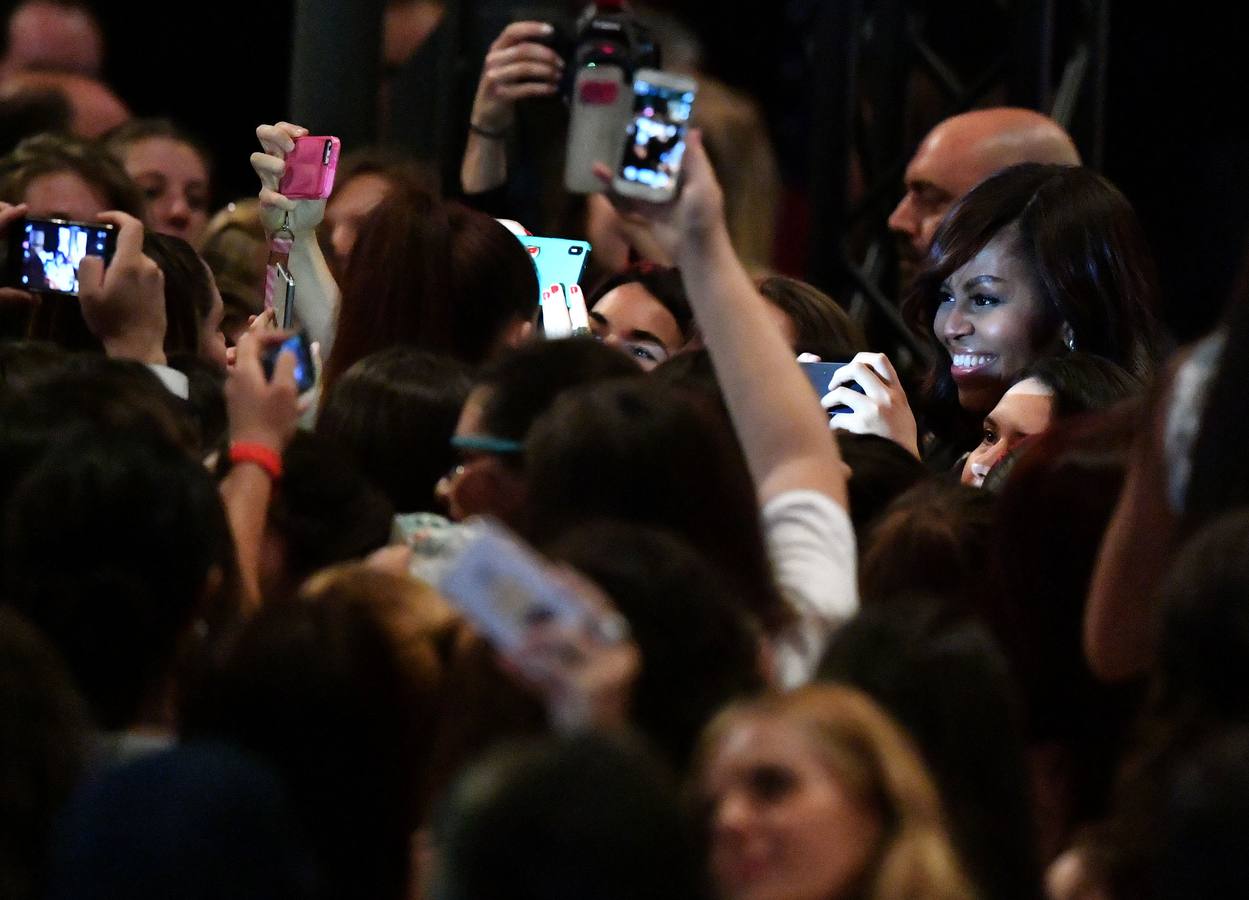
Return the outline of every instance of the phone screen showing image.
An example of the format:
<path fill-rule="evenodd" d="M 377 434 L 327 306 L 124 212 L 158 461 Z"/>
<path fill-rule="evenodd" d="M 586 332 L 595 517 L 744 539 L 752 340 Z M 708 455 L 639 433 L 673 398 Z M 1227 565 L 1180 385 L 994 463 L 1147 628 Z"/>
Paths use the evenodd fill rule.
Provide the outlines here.
<path fill-rule="evenodd" d="M 288 351 L 295 355 L 294 377 L 298 392 L 303 393 L 315 386 L 316 380 L 315 364 L 312 358 L 310 345 L 306 336 L 302 333 L 297 333 L 266 351 L 262 357 L 262 362 L 267 379 L 272 379 L 277 360 L 281 353 Z"/>
<path fill-rule="evenodd" d="M 685 148 L 685 137 L 695 95 L 693 91 L 660 85 L 639 77 L 634 82 L 634 114 L 627 131 L 626 146 L 618 175 L 625 181 L 644 186 L 658 193 L 670 193 L 674 190 Z"/>
<path fill-rule="evenodd" d="M 18 264 L 17 287 L 34 292 L 52 292 L 77 296 L 79 288 L 78 268 L 85 255 L 96 255 L 108 260 L 111 255 L 112 230 L 107 227 L 51 220 L 30 219 L 24 222 Z"/>

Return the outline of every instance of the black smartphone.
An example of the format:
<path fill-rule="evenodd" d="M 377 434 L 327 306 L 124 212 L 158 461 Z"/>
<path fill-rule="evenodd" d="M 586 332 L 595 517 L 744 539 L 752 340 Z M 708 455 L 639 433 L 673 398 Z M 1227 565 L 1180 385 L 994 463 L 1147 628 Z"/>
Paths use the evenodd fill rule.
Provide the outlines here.
<path fill-rule="evenodd" d="M 843 362 L 802 362 L 800 365 L 816 392 L 817 396 L 821 398 L 829 392 L 829 384 L 835 373 L 847 363 Z M 846 404 L 840 404 L 828 410 L 830 416 L 842 413 L 850 413 L 854 411 Z M 862 394 L 866 392 L 855 382 L 850 382 L 846 386 Z"/>
<path fill-rule="evenodd" d="M 102 257 L 106 265 L 110 262 L 115 248 L 116 234 L 112 225 L 84 223 L 57 219 L 27 218 L 10 226 L 5 283 L 22 290 L 76 297 L 79 291 L 78 268 L 84 257 L 90 255 Z"/>
<path fill-rule="evenodd" d="M 305 333 L 297 332 L 279 344 L 272 345 L 262 353 L 262 362 L 267 379 L 272 379 L 277 360 L 282 352 L 289 351 L 296 356 L 296 364 L 294 374 L 298 391 L 302 394 L 316 385 L 316 373 L 310 343 Z"/>

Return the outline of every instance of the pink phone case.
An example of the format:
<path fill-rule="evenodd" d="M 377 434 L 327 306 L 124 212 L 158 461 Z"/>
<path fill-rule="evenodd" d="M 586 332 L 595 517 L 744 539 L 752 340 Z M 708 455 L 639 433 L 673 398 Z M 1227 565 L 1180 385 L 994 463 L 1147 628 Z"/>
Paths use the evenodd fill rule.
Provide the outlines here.
<path fill-rule="evenodd" d="M 305 136 L 295 139 L 295 148 L 285 159 L 286 168 L 279 185 L 279 192 L 290 199 L 327 199 L 332 191 L 340 150 L 339 138 L 328 136 Z"/>

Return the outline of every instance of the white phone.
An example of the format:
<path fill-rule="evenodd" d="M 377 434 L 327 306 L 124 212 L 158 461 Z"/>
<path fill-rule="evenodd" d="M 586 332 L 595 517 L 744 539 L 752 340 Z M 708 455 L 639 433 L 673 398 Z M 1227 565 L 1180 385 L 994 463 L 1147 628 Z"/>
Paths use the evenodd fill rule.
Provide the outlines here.
<path fill-rule="evenodd" d="M 676 194 L 685 147 L 685 138 L 698 84 L 689 77 L 644 68 L 635 74 L 633 89 L 633 115 L 628 125 L 623 155 L 613 181 L 613 190 L 624 196 L 659 203 L 671 200 Z"/>

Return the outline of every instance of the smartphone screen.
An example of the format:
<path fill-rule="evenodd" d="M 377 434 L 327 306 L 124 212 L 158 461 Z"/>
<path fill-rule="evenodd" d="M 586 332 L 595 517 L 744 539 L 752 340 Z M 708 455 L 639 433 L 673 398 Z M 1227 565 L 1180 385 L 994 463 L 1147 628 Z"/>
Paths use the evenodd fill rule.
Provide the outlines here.
<path fill-rule="evenodd" d="M 692 90 L 661 85 L 640 76 L 634 82 L 634 116 L 628 127 L 625 150 L 618 175 L 623 181 L 642 186 L 660 194 L 670 194 L 674 191 L 685 147 L 685 137 L 695 95 Z"/>
<path fill-rule="evenodd" d="M 85 224 L 52 219 L 26 219 L 20 227 L 20 246 L 16 248 L 16 286 L 28 291 L 77 295 L 79 289 L 78 268 L 85 255 L 101 256 L 107 263 L 112 254 L 113 229 L 109 226 Z"/>
<path fill-rule="evenodd" d="M 802 362 L 800 365 L 815 390 L 818 397 L 823 398 L 829 391 L 829 384 L 835 373 L 847 363 L 841 362 Z M 854 410 L 842 403 L 828 410 L 830 416 L 842 413 L 850 413 Z M 863 389 L 855 382 L 851 382 L 846 385 L 859 393 L 864 393 Z"/>
<path fill-rule="evenodd" d="M 552 579 L 547 564 L 506 529 L 488 520 L 477 521 L 478 533 L 444 575 L 439 584 L 439 591 L 467 617 L 477 630 L 501 650 L 511 651 L 521 647 L 531 626 L 554 619 L 571 624 L 584 622 L 588 613 L 579 598 L 567 586 Z"/>
<path fill-rule="evenodd" d="M 296 333 L 280 343 L 266 350 L 262 358 L 266 378 L 271 379 L 278 358 L 282 352 L 288 351 L 294 354 L 296 362 L 294 376 L 298 392 L 303 393 L 312 388 L 316 382 L 316 373 L 309 343 L 304 333 Z"/>

